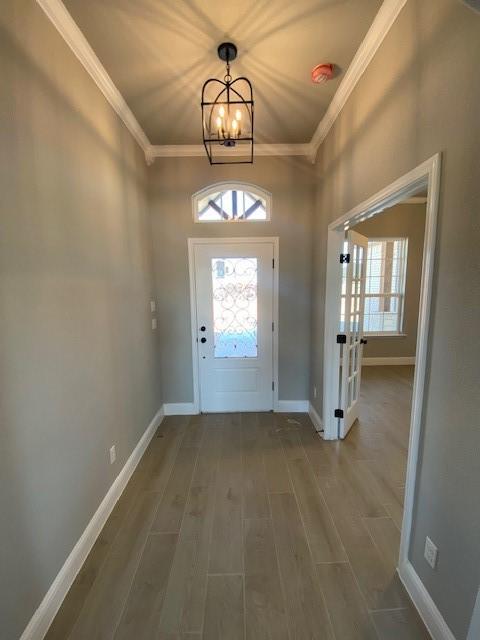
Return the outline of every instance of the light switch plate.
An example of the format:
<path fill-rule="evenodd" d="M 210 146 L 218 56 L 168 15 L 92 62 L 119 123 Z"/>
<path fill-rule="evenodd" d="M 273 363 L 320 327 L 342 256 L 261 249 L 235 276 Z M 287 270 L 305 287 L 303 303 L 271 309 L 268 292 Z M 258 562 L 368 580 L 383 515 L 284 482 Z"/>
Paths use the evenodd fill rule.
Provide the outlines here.
<path fill-rule="evenodd" d="M 152 314 L 153 313 L 155 313 L 156 309 L 156 304 L 155 300 L 150 300 L 150 305 Z"/>
<path fill-rule="evenodd" d="M 157 320 L 156 318 L 152 318 L 152 322 L 151 320 L 152 326 L 152 330 L 156 330 L 157 328 Z"/>
<path fill-rule="evenodd" d="M 426 560 L 433 570 L 435 569 L 437 562 L 438 550 L 436 546 L 427 535 L 425 545 L 424 556 Z"/>
<path fill-rule="evenodd" d="M 110 463 L 113 464 L 116 460 L 116 448 L 114 444 L 110 449 L 109 451 L 110 455 Z"/>

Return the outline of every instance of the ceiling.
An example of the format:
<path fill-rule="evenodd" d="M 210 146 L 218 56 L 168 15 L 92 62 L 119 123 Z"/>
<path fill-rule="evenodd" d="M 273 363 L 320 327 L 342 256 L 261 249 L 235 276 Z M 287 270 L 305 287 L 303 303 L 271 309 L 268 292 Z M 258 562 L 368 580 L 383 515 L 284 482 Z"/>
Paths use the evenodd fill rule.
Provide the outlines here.
<path fill-rule="evenodd" d="M 367 32 L 381 4 L 380 0 L 71 0 L 64 0 L 65 5 L 114 82 L 153 145 L 201 144 L 201 127 L 200 92 L 204 81 L 210 77 L 223 77 L 225 68 L 215 53 L 218 43 L 230 39 L 238 45 L 239 56 L 232 66 L 232 76 L 245 75 L 252 81 L 255 101 L 256 141 L 267 143 L 306 143 L 310 141 L 355 53 Z M 312 67 L 321 62 L 333 62 L 336 66 L 335 78 L 326 84 L 316 85 L 309 80 Z"/>

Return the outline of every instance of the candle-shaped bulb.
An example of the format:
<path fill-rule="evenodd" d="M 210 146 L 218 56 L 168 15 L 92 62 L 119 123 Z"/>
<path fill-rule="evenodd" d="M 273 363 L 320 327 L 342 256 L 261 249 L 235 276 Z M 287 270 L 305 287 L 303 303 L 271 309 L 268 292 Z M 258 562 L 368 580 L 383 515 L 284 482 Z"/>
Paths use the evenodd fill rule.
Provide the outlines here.
<path fill-rule="evenodd" d="M 240 109 L 237 109 L 236 112 L 235 117 L 238 122 L 242 121 L 241 120 L 242 115 Z"/>
<path fill-rule="evenodd" d="M 225 115 L 225 110 L 223 105 L 221 105 L 219 109 L 219 115 L 222 119 Z"/>
<path fill-rule="evenodd" d="M 237 134 L 238 126 L 237 120 L 234 119 L 232 122 L 232 131 L 234 138 Z"/>

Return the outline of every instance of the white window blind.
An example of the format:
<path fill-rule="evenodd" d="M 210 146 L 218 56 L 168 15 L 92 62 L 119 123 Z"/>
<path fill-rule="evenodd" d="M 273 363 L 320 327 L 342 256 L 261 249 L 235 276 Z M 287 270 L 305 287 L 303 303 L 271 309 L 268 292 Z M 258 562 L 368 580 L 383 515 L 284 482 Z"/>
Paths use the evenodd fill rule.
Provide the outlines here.
<path fill-rule="evenodd" d="M 364 332 L 368 334 L 387 334 L 394 335 L 402 332 L 405 291 L 405 284 L 408 244 L 408 239 L 404 238 L 369 239 L 368 245 L 364 321 Z"/>

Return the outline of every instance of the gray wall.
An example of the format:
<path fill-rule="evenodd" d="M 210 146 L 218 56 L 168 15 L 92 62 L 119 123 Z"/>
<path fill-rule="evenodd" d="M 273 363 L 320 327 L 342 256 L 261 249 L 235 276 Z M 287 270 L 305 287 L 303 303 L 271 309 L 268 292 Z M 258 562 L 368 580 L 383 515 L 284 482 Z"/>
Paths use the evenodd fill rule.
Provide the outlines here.
<path fill-rule="evenodd" d="M 480 466 L 478 460 L 480 441 L 478 401 L 479 383 L 480 270 L 479 266 L 480 222 L 480 127 L 477 107 L 480 103 L 480 16 L 455 0 L 409 0 L 357 86 L 321 148 L 317 164 L 319 185 L 315 214 L 314 299 L 312 318 L 312 385 L 322 386 L 323 348 L 323 310 L 327 224 L 437 152 L 443 152 L 443 163 L 425 400 L 412 545 L 409 553 L 414 567 L 458 640 L 465 640 L 480 578 L 480 547 L 477 540 L 480 529 Z M 439 546 L 439 565 L 433 572 L 422 557 L 426 534 Z M 321 412 L 321 401 L 310 398 Z"/>
<path fill-rule="evenodd" d="M 18 638 L 161 403 L 155 353 L 157 337 L 151 332 L 149 300 L 152 293 L 151 248 L 145 193 L 146 163 L 135 142 L 34 0 L 3 0 L 0 15 L 0 383 L 0 638 L 7 640 Z M 115 442 L 118 461 L 111 467 L 107 451 Z"/>
<path fill-rule="evenodd" d="M 368 336 L 368 343 L 364 349 L 364 357 L 415 357 L 421 277 L 426 208 L 424 204 L 402 204 L 391 208 L 355 226 L 355 231 L 370 238 L 400 237 L 408 238 L 408 247 L 403 326 L 403 335 L 391 337 Z"/>
<path fill-rule="evenodd" d="M 151 207 L 159 315 L 159 333 L 161 345 L 162 379 L 165 402 L 193 402 L 190 311 L 187 237 L 264 236 L 279 236 L 280 249 L 279 336 L 279 398 L 285 400 L 304 400 L 308 398 L 309 374 L 311 230 L 311 218 L 313 206 L 313 168 L 306 161 L 293 158 L 256 158 L 254 165 L 238 165 L 210 166 L 206 157 L 194 158 L 158 159 L 149 170 L 150 200 Z M 226 224 L 222 223 L 201 224 L 193 222 L 191 202 L 191 195 L 202 188 L 221 180 L 239 180 L 256 184 L 273 193 L 272 220 L 268 222 Z"/>

